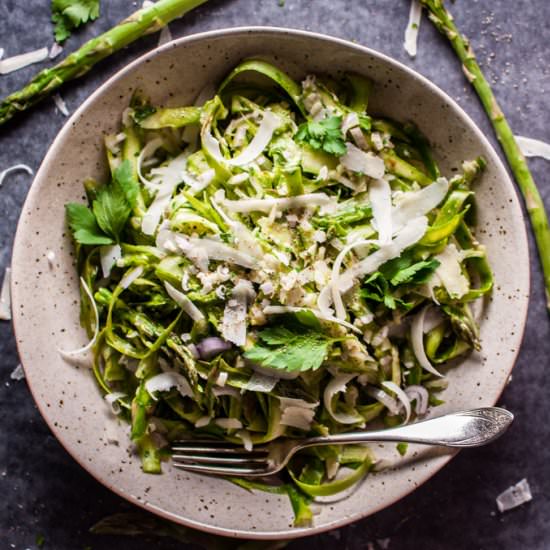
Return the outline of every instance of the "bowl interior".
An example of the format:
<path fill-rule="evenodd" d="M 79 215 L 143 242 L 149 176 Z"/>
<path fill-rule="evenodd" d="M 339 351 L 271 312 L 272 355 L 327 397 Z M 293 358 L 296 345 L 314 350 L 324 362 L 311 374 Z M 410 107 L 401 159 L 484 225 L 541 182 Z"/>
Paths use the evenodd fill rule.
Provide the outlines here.
<path fill-rule="evenodd" d="M 445 175 L 452 175 L 464 160 L 483 154 L 489 165 L 478 186 L 478 239 L 486 246 L 496 279 L 495 292 L 482 311 L 481 335 L 483 350 L 466 358 L 459 367 L 449 372 L 449 389 L 444 393 L 445 404 L 434 413 L 494 404 L 506 383 L 521 341 L 527 304 L 529 269 L 524 223 L 516 194 L 503 166 L 485 138 L 455 102 L 423 78 L 379 53 L 336 39 L 307 33 L 264 28 L 217 31 L 178 40 L 150 53 L 124 69 L 94 93 L 70 119 L 53 144 L 33 184 L 20 219 L 13 255 L 12 302 L 18 347 L 32 393 L 49 426 L 71 455 L 98 480 L 129 500 L 181 523 L 226 535 L 259 538 L 294 537 L 332 528 L 372 513 L 398 500 L 434 474 L 451 457 L 450 453 L 412 446 L 405 459 L 400 459 L 393 445 L 377 447 L 376 453 L 386 455 L 396 466 L 370 477 L 346 498 L 322 505 L 312 528 L 292 528 L 292 511 L 286 498 L 264 493 L 249 493 L 225 480 L 178 472 L 166 464 L 163 476 L 144 475 L 128 444 L 128 429 L 109 415 L 90 372 L 64 363 L 55 348 L 74 349 L 87 341 L 79 323 L 78 281 L 71 242 L 64 223 L 64 203 L 84 200 L 82 183 L 89 175 L 101 179 L 106 173 L 102 134 L 115 131 L 133 90 L 141 87 L 154 103 L 172 106 L 190 104 L 205 84 L 218 82 L 242 57 L 266 56 L 298 79 L 309 73 L 339 74 L 348 70 L 364 74 L 375 82 L 370 110 L 401 120 L 414 120 L 431 140 Z M 54 251 L 55 263 L 50 268 L 45 253 Z M 115 436 L 119 444 L 108 443 Z"/>

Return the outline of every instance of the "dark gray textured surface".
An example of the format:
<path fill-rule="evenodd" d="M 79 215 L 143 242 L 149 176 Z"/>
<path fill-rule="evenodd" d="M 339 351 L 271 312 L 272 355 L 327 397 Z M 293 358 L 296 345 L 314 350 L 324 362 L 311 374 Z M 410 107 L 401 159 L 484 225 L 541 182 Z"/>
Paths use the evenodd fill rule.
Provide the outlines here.
<path fill-rule="evenodd" d="M 532 294 L 525 338 L 511 383 L 500 401 L 516 414 L 516 421 L 505 438 L 488 447 L 462 453 L 424 486 L 389 509 L 335 532 L 294 542 L 290 548 L 327 548 L 366 549 L 369 542 L 390 537 L 389 549 L 542 549 L 550 547 L 550 477 L 548 473 L 550 425 L 547 420 L 547 391 L 546 362 L 550 352 L 550 324 L 546 313 L 542 280 L 531 238 Z M 114 512 L 132 510 L 131 506 L 97 483 L 64 452 L 39 416 L 24 381 L 15 382 L 8 377 L 18 362 L 10 324 L 0 325 L 0 418 L 0 550 L 35 548 L 36 534 L 44 534 L 47 548 L 58 550 L 163 549 L 186 547 L 165 539 L 138 539 L 90 536 L 87 529 L 98 520 Z M 395 57 L 422 73 L 454 97 L 496 144 L 485 117 L 447 45 L 424 19 L 416 59 L 411 61 L 401 47 L 410 4 L 405 0 L 287 0 L 283 8 L 274 0 L 213 0 L 171 27 L 174 37 L 217 28 L 252 24 L 293 27 L 322 32 L 359 42 Z M 547 114 L 550 109 L 550 67 L 545 61 L 550 41 L 550 3 L 546 0 L 505 0 L 489 3 L 463 0 L 452 6 L 458 25 L 469 35 L 515 133 L 550 140 Z M 13 163 L 24 162 L 36 169 L 65 120 L 50 100 L 0 130 L 0 171 Z M 9 56 L 52 43 L 48 0 L 0 0 L 0 44 Z M 9 178 L 0 191 L 0 268 L 8 265 L 18 215 L 32 178 L 20 173 Z M 64 88 L 63 97 L 73 111 L 97 86 L 118 69 L 156 44 L 157 37 L 152 35 L 113 57 L 80 81 Z M 102 17 L 69 40 L 68 51 L 136 9 L 131 0 L 102 0 Z M 503 515 L 496 512 L 495 495 L 525 476 L 529 480 L 535 499 L 529 504 Z M 37 65 L 0 78 L 0 96 L 18 88 L 35 73 Z M 548 207 L 550 204 L 550 185 L 546 160 L 529 161 Z"/>

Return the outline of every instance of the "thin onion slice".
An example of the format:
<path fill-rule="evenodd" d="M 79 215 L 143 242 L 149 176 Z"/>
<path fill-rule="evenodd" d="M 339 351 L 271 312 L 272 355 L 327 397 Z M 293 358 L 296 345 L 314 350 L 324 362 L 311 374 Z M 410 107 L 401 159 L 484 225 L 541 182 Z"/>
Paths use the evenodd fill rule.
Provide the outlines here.
<path fill-rule="evenodd" d="M 411 401 L 416 400 L 415 409 L 416 415 L 424 415 L 427 410 L 429 402 L 429 394 L 428 390 L 424 387 L 419 385 L 412 385 L 407 387 L 404 391 Z"/>
<path fill-rule="evenodd" d="M 89 352 L 93 347 L 97 340 L 99 332 L 99 313 L 92 292 L 83 277 L 80 278 L 80 283 L 92 306 L 95 324 L 94 333 L 91 340 L 83 347 L 73 350 L 68 351 L 57 348 L 58 354 L 66 361 L 71 364 L 79 366 L 90 366 L 91 361 L 89 356 Z"/>
<path fill-rule="evenodd" d="M 355 415 L 338 412 L 333 409 L 332 401 L 334 396 L 345 391 L 347 385 L 351 380 L 357 376 L 357 373 L 344 373 L 334 376 L 333 378 L 327 385 L 323 394 L 323 402 L 327 411 L 333 419 L 342 424 L 353 424 L 364 421 L 363 417 L 356 413 Z"/>
<path fill-rule="evenodd" d="M 400 406 L 396 399 L 392 397 L 382 389 L 374 387 L 368 387 L 366 391 L 372 397 L 376 400 L 383 404 L 393 415 L 398 415 L 400 412 Z"/>
<path fill-rule="evenodd" d="M 177 289 L 167 282 L 163 283 L 168 294 L 185 312 L 193 321 L 200 321 L 204 320 L 204 315 L 185 294 L 181 292 Z"/>
<path fill-rule="evenodd" d="M 105 401 L 109 404 L 111 411 L 114 415 L 118 415 L 121 410 L 120 404 L 118 402 L 119 399 L 127 396 L 127 394 L 120 392 L 111 392 L 104 396 Z"/>
<path fill-rule="evenodd" d="M 23 68 L 29 65 L 43 61 L 48 57 L 49 53 L 48 48 L 44 47 L 39 49 L 0 60 L 0 74 L 4 75 Z"/>
<path fill-rule="evenodd" d="M 252 162 L 261 155 L 263 151 L 271 140 L 275 130 L 281 123 L 280 118 L 275 114 L 269 111 L 264 111 L 262 120 L 254 137 L 248 146 L 237 156 L 231 159 L 225 159 L 220 152 L 219 142 L 211 135 L 209 126 L 207 125 L 201 135 L 204 147 L 212 157 L 221 162 L 227 163 L 232 166 L 243 166 Z"/>
<path fill-rule="evenodd" d="M 2 185 L 4 180 L 6 176 L 13 172 L 20 170 L 22 170 L 26 172 L 30 175 L 34 175 L 34 173 L 32 169 L 28 166 L 24 164 L 16 164 L 0 172 L 0 186 Z"/>
<path fill-rule="evenodd" d="M 137 173 L 140 180 L 143 184 L 150 189 L 159 189 L 160 185 L 156 183 L 145 178 L 142 172 L 142 166 L 145 160 L 152 156 L 156 151 L 158 149 L 162 146 L 163 142 L 162 138 L 155 138 L 147 143 L 143 148 L 139 154 L 137 161 Z"/>
<path fill-rule="evenodd" d="M 409 20 L 405 31 L 404 48 L 411 58 L 416 57 L 417 49 L 417 40 L 421 19 L 422 7 L 419 0 L 412 0 L 411 3 L 409 15 Z"/>
<path fill-rule="evenodd" d="M 423 329 L 424 325 L 424 319 L 429 305 L 423 308 L 414 318 L 411 324 L 411 342 L 414 354 L 419 363 L 422 368 L 438 377 L 443 377 L 443 375 L 436 370 L 431 364 L 425 352 L 423 337 L 424 333 Z"/>
<path fill-rule="evenodd" d="M 339 319 L 345 319 L 346 313 L 341 295 L 339 289 L 340 269 L 344 258 L 353 248 L 375 244 L 378 242 L 374 240 L 360 240 L 349 244 L 342 249 L 337 256 L 333 264 L 330 286 L 332 298 L 336 313 L 336 317 Z"/>
<path fill-rule="evenodd" d="M 407 424 L 410 418 L 411 414 L 411 406 L 409 397 L 407 395 L 398 385 L 391 381 L 384 381 L 381 385 L 391 391 L 395 393 L 397 398 L 403 406 L 405 411 L 405 418 L 402 424 Z"/>

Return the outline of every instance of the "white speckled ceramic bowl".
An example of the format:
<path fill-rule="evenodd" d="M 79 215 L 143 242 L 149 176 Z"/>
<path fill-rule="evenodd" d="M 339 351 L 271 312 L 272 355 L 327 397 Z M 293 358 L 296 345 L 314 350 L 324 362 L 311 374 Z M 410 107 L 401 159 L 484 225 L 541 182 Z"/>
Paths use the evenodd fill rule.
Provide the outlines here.
<path fill-rule="evenodd" d="M 217 83 L 241 58 L 266 55 L 298 79 L 308 73 L 362 72 L 376 82 L 369 110 L 401 120 L 413 119 L 431 140 L 445 174 L 452 174 L 463 161 L 483 153 L 489 164 L 478 186 L 479 216 L 478 238 L 486 245 L 496 279 L 495 293 L 484 309 L 481 330 L 483 353 L 470 355 L 460 367 L 449 372 L 450 387 L 444 394 L 445 403 L 436 413 L 494 404 L 506 383 L 521 342 L 528 300 L 529 264 L 524 223 L 515 191 L 501 162 L 482 133 L 453 100 L 420 75 L 377 52 L 337 39 L 305 32 L 266 28 L 248 28 L 209 32 L 174 41 L 139 58 L 106 82 L 76 111 L 55 140 L 36 177 L 21 214 L 12 261 L 12 294 L 14 323 L 20 355 L 32 393 L 45 420 L 69 453 L 100 482 L 130 501 L 176 522 L 223 535 L 267 539 L 298 537 L 341 526 L 382 509 L 414 490 L 450 460 L 452 453 L 413 446 L 406 460 L 398 460 L 393 446 L 387 449 L 396 462 L 395 467 L 371 476 L 347 498 L 323 505 L 311 528 L 292 528 L 293 513 L 286 498 L 275 495 L 247 492 L 224 480 L 179 472 L 165 464 L 163 476 L 144 475 L 127 445 L 127 427 L 114 425 L 122 445 L 107 444 L 105 427 L 116 422 L 106 416 L 106 408 L 90 372 L 69 366 L 58 357 L 56 348 L 73 349 L 87 340 L 79 324 L 78 278 L 73 262 L 72 244 L 64 224 L 64 203 L 83 199 L 82 181 L 90 175 L 100 179 L 107 173 L 101 135 L 115 131 L 133 90 L 139 86 L 158 104 L 176 105 L 189 104 L 206 83 Z M 48 250 L 55 252 L 55 263 L 50 267 L 45 255 Z"/>

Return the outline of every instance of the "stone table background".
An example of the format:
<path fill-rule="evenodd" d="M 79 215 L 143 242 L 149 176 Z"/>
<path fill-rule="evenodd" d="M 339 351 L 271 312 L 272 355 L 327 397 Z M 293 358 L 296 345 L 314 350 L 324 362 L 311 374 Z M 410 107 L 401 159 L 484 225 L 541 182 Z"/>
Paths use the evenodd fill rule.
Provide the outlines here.
<path fill-rule="evenodd" d="M 542 279 L 531 237 L 532 292 L 526 333 L 512 381 L 500 400 L 517 415 L 508 435 L 489 447 L 463 452 L 431 480 L 397 504 L 365 520 L 333 532 L 292 542 L 291 549 L 367 549 L 369 541 L 375 548 L 406 549 L 542 549 L 550 547 L 550 457 L 546 367 L 550 351 L 550 323 L 546 313 Z M 104 488 L 74 462 L 52 436 L 35 407 L 24 380 L 18 382 L 9 378 L 18 361 L 10 323 L 2 322 L 0 329 L 0 549 L 37 549 L 36 535 L 44 535 L 44 548 L 56 550 L 142 550 L 185 549 L 193 546 L 158 538 L 102 537 L 88 533 L 90 526 L 105 516 L 122 511 L 132 511 L 133 507 Z M 271 25 L 312 30 L 356 41 L 392 56 L 425 75 L 456 99 L 497 146 L 488 123 L 448 46 L 425 19 L 421 27 L 418 57 L 412 61 L 401 47 L 409 9 L 408 0 L 287 0 L 282 7 L 277 0 L 213 0 L 170 26 L 174 38 L 206 30 L 244 25 Z M 547 62 L 550 40 L 550 2 L 546 0 L 503 0 L 496 2 L 464 0 L 450 5 L 460 28 L 473 39 L 473 45 L 515 132 L 549 141 L 550 67 Z M 66 120 L 48 99 L 37 108 L 0 129 L 0 170 L 22 161 L 36 170 L 55 136 Z M 52 44 L 52 30 L 49 21 L 49 0 L 0 0 L 0 44 L 9 56 Z M 18 216 L 32 178 L 19 172 L 6 180 L 0 191 L 0 270 L 8 266 Z M 66 86 L 61 92 L 71 112 L 112 73 L 157 44 L 157 36 L 150 36 L 115 55 L 78 82 Z M 136 2 L 125 0 L 102 0 L 102 17 L 68 40 L 67 52 L 117 22 L 136 8 Z M 503 515 L 496 510 L 495 496 L 526 476 L 533 491 L 533 502 Z M 39 67 L 33 66 L 0 78 L 0 96 L 21 87 Z M 550 185 L 547 160 L 537 159 L 529 161 L 549 209 Z"/>

